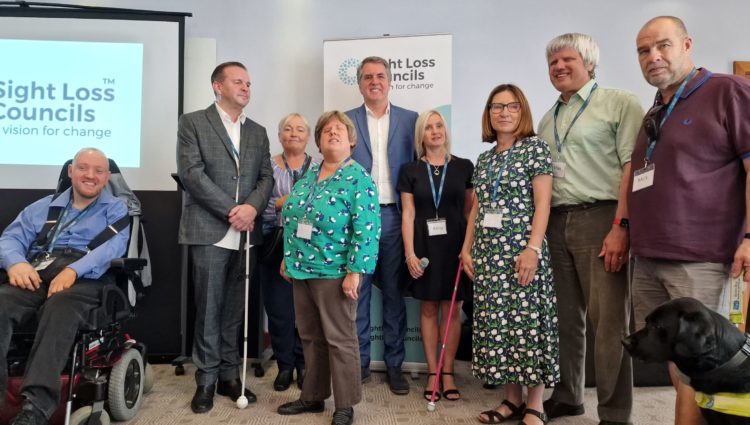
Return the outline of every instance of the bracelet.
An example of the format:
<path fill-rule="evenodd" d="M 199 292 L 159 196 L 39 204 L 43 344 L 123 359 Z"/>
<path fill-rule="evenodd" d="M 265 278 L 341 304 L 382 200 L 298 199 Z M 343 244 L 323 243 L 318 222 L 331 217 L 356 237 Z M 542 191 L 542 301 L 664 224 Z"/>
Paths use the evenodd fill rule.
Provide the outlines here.
<path fill-rule="evenodd" d="M 540 259 L 542 256 L 542 252 L 541 248 L 527 243 L 526 247 L 530 249 L 535 252 L 538 256 Z"/>
<path fill-rule="evenodd" d="M 406 255 L 405 262 L 406 264 L 412 257 L 416 258 L 416 255 L 412 254 L 407 256 Z"/>

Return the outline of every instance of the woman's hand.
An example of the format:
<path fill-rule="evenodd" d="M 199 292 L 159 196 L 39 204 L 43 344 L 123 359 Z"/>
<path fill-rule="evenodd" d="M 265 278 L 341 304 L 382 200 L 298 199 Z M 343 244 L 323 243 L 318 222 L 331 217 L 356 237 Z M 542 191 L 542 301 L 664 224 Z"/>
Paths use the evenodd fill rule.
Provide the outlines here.
<path fill-rule="evenodd" d="M 420 260 L 414 255 L 412 255 L 407 258 L 406 262 L 410 275 L 415 279 L 420 278 L 424 274 L 424 270 L 420 266 Z"/>
<path fill-rule="evenodd" d="M 535 251 L 527 247 L 516 257 L 515 272 L 518 283 L 523 286 L 529 285 L 535 276 L 539 260 L 538 255 Z"/>
<path fill-rule="evenodd" d="M 358 273 L 353 273 L 349 272 L 345 277 L 342 283 L 342 289 L 345 296 L 353 300 L 357 300 L 358 296 L 358 292 L 361 275 Z"/>
<path fill-rule="evenodd" d="M 285 263 L 282 259 L 279 271 L 280 276 L 287 282 L 292 284 L 291 280 L 286 273 L 285 268 Z"/>
<path fill-rule="evenodd" d="M 463 270 L 468 277 L 473 281 L 474 279 L 474 272 L 473 261 L 472 257 L 470 253 L 465 251 L 462 251 L 459 256 L 460 260 L 462 263 Z"/>

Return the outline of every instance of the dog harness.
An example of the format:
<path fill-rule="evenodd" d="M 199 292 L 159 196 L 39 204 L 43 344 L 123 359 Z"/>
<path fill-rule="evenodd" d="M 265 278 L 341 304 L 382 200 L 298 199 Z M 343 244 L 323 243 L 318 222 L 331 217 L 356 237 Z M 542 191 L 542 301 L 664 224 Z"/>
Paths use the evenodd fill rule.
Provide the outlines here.
<path fill-rule="evenodd" d="M 723 393 L 707 394 L 700 392 L 696 392 L 695 399 L 699 407 L 730 415 L 745 417 L 750 417 L 750 393 Z M 750 334 L 748 334 L 744 345 L 732 359 L 720 367 L 731 366 L 735 367 L 750 359 Z"/>

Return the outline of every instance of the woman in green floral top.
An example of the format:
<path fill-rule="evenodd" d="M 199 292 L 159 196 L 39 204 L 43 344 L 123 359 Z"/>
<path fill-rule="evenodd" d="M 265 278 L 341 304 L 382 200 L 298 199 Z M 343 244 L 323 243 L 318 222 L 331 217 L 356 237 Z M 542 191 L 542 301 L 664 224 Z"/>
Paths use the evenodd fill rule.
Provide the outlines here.
<path fill-rule="evenodd" d="M 282 220 L 284 227 L 284 259 L 281 272 L 293 282 L 295 312 L 307 369 L 300 399 L 280 406 L 278 412 L 285 415 L 324 411 L 324 400 L 330 396 L 332 383 L 336 410 L 333 417 L 333 425 L 351 424 L 353 420 L 353 406 L 361 400 L 361 380 L 352 378 L 360 374 L 359 346 L 356 327 L 356 316 L 358 292 L 363 273 L 373 273 L 377 262 L 381 223 L 377 191 L 369 174 L 351 158 L 351 152 L 356 143 L 356 135 L 353 124 L 346 115 L 338 111 L 323 113 L 315 127 L 315 139 L 324 161 L 318 166 L 313 166 L 294 187 L 282 209 Z"/>

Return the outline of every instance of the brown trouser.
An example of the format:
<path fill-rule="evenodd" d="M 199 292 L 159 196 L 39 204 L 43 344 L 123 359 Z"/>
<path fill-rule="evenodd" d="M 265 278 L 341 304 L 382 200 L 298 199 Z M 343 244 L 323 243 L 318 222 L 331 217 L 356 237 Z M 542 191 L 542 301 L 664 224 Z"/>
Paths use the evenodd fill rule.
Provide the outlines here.
<path fill-rule="evenodd" d="M 568 404 L 583 404 L 586 343 L 586 317 L 587 311 L 595 333 L 595 345 L 593 351 L 598 401 L 598 413 L 600 420 L 630 422 L 632 403 L 632 363 L 620 340 L 629 332 L 630 294 L 627 276 L 627 264 L 617 273 L 605 272 L 603 258 L 598 258 L 605 237 L 611 229 L 616 209 L 616 202 L 590 204 L 584 208 L 554 208 L 549 221 L 548 236 L 557 300 L 560 340 L 560 359 L 561 381 L 555 388 L 551 399 Z"/>
<path fill-rule="evenodd" d="M 304 401 L 323 401 L 331 395 L 331 383 L 333 388 L 335 408 L 339 409 L 353 406 L 361 401 L 360 359 L 356 323 L 357 301 L 346 298 L 342 290 L 343 277 L 335 279 L 323 279 L 293 280 L 294 302 L 297 328 L 302 342 L 306 368 L 306 374 L 300 399 Z"/>

